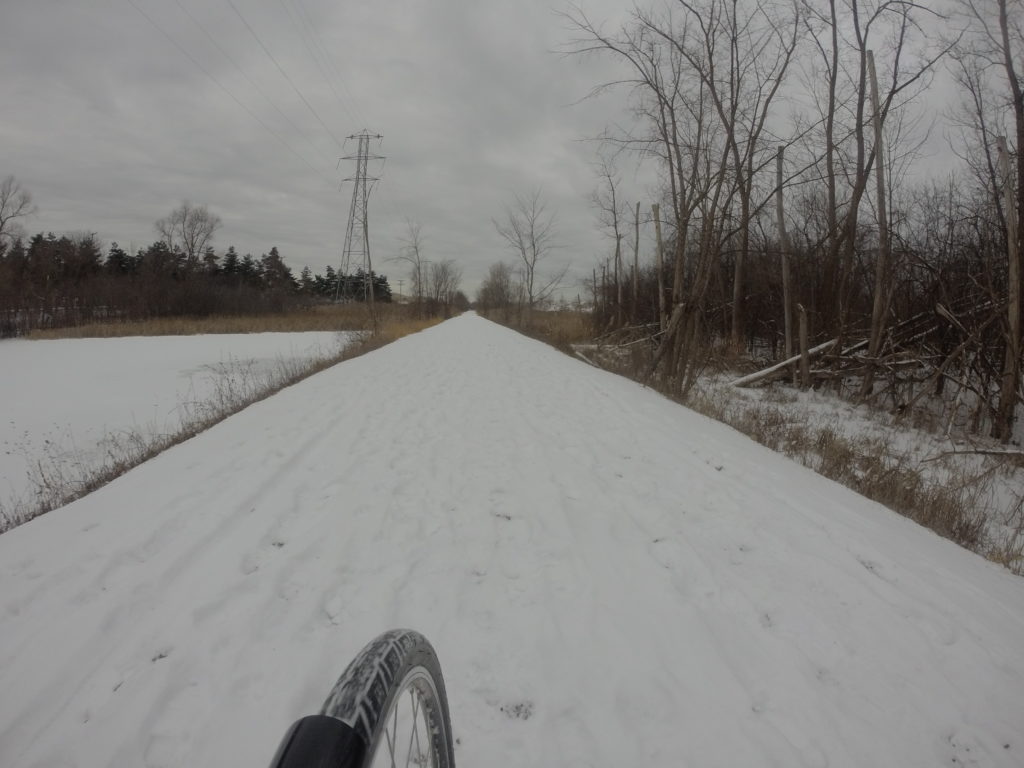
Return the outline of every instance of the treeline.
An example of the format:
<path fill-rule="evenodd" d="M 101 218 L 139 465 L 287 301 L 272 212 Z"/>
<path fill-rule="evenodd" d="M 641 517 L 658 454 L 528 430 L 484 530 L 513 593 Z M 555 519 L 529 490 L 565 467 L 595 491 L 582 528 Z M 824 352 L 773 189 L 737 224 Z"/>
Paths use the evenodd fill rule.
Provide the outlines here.
<path fill-rule="evenodd" d="M 683 397 L 715 355 L 774 362 L 807 354 L 775 375 L 796 375 L 805 386 L 829 384 L 854 397 L 904 413 L 924 404 L 950 422 L 969 415 L 973 428 L 1007 441 L 1013 438 L 1021 393 L 1024 202 L 1024 97 L 1020 88 L 1024 35 L 1014 19 L 1024 7 L 1019 0 L 954 0 L 948 17 L 925 4 L 862 0 L 826 4 L 782 1 L 688 0 L 668 7 L 634 8 L 630 20 L 611 32 L 578 9 L 570 13 L 579 55 L 605 54 L 621 63 L 639 120 L 635 129 L 605 136 L 612 155 L 631 153 L 657 165 L 664 183 L 660 196 L 641 205 L 622 200 L 614 166 L 604 167 L 594 202 L 611 246 L 591 277 L 594 322 L 599 334 L 619 333 L 626 344 L 649 340 L 644 375 Z M 940 97 L 950 123 L 950 150 L 964 161 L 947 181 L 921 183 L 929 162 L 918 154 L 923 129 L 915 125 L 915 104 L 929 101 L 932 78 L 944 66 L 959 88 Z M 641 262 L 638 245 L 640 231 L 657 230 L 658 251 Z M 930 27 L 949 29 L 947 37 L 925 34 Z"/>
<path fill-rule="evenodd" d="M 312 273 L 307 266 L 297 279 L 275 246 L 257 259 L 250 254 L 239 255 L 233 246 L 221 255 L 208 246 L 193 254 L 162 239 L 131 254 L 113 242 L 105 253 L 93 234 L 58 236 L 40 233 L 28 239 L 0 240 L 0 336 L 18 336 L 34 328 L 57 327 L 111 319 L 127 321 L 166 316 L 207 316 L 217 314 L 257 314 L 284 311 L 307 303 L 336 300 L 365 301 L 370 282 L 362 269 L 351 275 L 341 275 L 329 266 L 323 275 Z M 371 274 L 375 301 L 390 302 L 392 293 L 385 275 Z"/>

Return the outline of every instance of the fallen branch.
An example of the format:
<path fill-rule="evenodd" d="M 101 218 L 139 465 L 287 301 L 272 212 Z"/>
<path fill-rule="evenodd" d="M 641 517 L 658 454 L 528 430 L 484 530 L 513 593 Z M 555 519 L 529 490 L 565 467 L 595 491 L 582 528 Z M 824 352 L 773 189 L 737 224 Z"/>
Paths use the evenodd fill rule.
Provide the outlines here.
<path fill-rule="evenodd" d="M 1024 451 L 1020 450 L 1006 449 L 988 449 L 980 448 L 969 450 L 955 450 L 942 452 L 936 456 L 923 460 L 926 461 L 934 461 L 948 456 L 969 455 L 984 455 L 1006 457 L 1012 457 L 1024 459 Z"/>
<path fill-rule="evenodd" d="M 785 374 L 787 368 L 800 361 L 801 355 L 797 354 L 770 367 L 743 377 L 731 382 L 731 386 L 738 387 L 745 387 L 779 374 Z M 817 356 L 829 350 L 839 342 L 836 338 L 810 349 L 807 353 L 809 357 Z"/>
<path fill-rule="evenodd" d="M 588 364 L 596 368 L 600 368 L 602 367 L 595 363 L 578 350 L 574 350 L 574 354 L 582 360 Z"/>

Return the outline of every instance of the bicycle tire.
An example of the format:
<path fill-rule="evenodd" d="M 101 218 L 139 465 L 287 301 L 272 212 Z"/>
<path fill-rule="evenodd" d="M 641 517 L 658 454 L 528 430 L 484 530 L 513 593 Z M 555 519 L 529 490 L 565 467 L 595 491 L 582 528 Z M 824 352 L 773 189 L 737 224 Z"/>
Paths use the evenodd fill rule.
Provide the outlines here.
<path fill-rule="evenodd" d="M 394 750 L 398 742 L 397 733 L 388 734 L 389 722 L 397 732 L 398 711 L 405 694 L 409 693 L 414 732 L 409 738 L 408 750 L 412 750 L 415 740 L 418 765 L 424 757 L 428 764 L 437 768 L 454 768 L 454 751 L 445 685 L 436 653 L 424 636 L 412 630 L 392 630 L 377 637 L 362 649 L 335 683 L 319 714 L 303 718 L 294 724 L 282 742 L 271 768 L 365 768 L 374 764 L 383 749 L 390 750 L 390 765 L 396 765 Z M 422 715 L 427 753 L 423 755 L 417 715 Z"/>

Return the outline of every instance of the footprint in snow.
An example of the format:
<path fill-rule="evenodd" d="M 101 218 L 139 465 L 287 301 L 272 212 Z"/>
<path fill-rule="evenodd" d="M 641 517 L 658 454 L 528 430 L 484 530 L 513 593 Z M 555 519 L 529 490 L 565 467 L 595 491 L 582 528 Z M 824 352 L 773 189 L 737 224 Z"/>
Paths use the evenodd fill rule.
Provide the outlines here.
<path fill-rule="evenodd" d="M 532 716 L 534 709 L 534 705 L 532 701 L 524 700 L 525 701 L 511 702 L 500 705 L 499 710 L 509 718 L 512 719 L 527 720 Z"/>
<path fill-rule="evenodd" d="M 240 566 L 240 569 L 243 575 L 247 576 L 259 570 L 261 563 L 261 557 L 256 553 L 250 552 L 243 556 Z"/>

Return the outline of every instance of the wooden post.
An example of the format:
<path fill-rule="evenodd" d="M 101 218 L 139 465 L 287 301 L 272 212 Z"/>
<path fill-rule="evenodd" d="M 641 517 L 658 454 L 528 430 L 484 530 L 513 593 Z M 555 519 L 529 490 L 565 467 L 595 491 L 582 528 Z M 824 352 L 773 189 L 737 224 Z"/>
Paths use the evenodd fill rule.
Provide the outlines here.
<path fill-rule="evenodd" d="M 785 222 L 783 192 L 783 178 L 784 146 L 779 146 L 777 153 L 777 180 L 776 205 L 780 243 L 783 297 L 784 330 L 785 342 L 785 358 L 793 357 L 792 298 L 790 264 L 789 258 L 790 246 Z M 796 384 L 796 367 L 793 371 L 793 379 Z"/>
<path fill-rule="evenodd" d="M 803 305 L 798 303 L 797 306 L 799 313 L 799 334 L 800 356 L 800 385 L 804 390 L 810 387 L 810 368 L 809 339 L 807 313 Z"/>
<path fill-rule="evenodd" d="M 666 306 L 664 286 L 664 272 L 663 249 L 662 234 L 660 218 L 660 205 L 656 203 L 652 205 L 652 212 L 655 224 L 656 242 L 656 258 L 659 325 L 660 330 L 664 331 L 666 327 Z"/>
<path fill-rule="evenodd" d="M 1012 435 L 1021 363 L 1021 296 L 1020 291 L 1021 269 L 1019 248 L 1018 215 L 1005 137 L 1001 136 L 996 139 L 998 155 L 998 167 L 1003 188 L 1006 225 L 1008 266 L 1007 307 L 1008 331 L 1001 385 L 996 429 L 993 434 L 1006 444 Z"/>
<path fill-rule="evenodd" d="M 860 397 L 867 397 L 872 392 L 875 366 L 880 353 L 889 295 L 888 275 L 889 269 L 889 245 L 882 128 L 878 87 L 873 51 L 866 51 L 867 65 L 871 88 L 871 97 L 875 145 L 876 185 L 877 209 L 879 236 L 875 275 L 874 298 L 868 352 L 869 359 Z"/>

